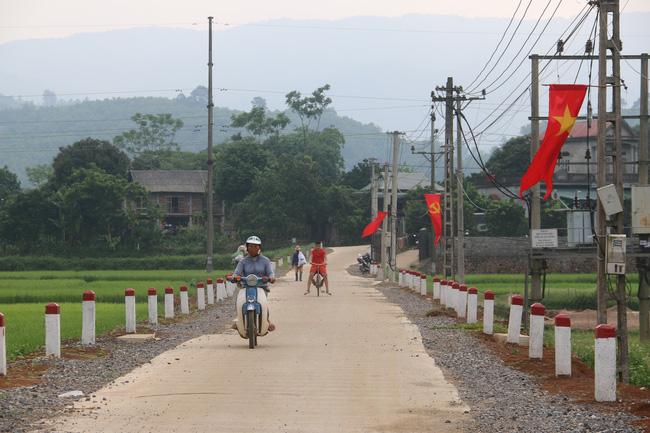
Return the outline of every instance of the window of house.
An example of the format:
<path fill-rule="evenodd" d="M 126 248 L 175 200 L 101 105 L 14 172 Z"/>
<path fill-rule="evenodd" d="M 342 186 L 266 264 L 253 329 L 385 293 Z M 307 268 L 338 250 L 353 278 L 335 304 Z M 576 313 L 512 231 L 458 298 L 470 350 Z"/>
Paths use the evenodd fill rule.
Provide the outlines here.
<path fill-rule="evenodd" d="M 171 196 L 169 197 L 168 198 L 168 213 L 180 213 L 181 209 L 181 198 L 177 196 Z"/>

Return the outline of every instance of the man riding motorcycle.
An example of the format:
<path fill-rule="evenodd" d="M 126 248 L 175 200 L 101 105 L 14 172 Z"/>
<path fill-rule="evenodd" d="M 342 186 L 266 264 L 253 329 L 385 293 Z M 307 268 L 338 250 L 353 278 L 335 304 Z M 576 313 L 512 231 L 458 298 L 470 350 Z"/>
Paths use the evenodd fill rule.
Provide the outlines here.
<path fill-rule="evenodd" d="M 271 283 L 275 283 L 275 276 L 269 259 L 265 256 L 261 254 L 261 241 L 259 237 L 252 235 L 246 241 L 246 250 L 248 255 L 241 259 L 233 273 L 233 277 L 239 276 L 244 278 L 252 273 L 260 278 L 267 277 Z M 275 330 L 275 325 L 270 322 L 269 316 L 267 316 L 269 323 L 269 331 Z"/>
<path fill-rule="evenodd" d="M 307 281 L 307 290 L 304 294 L 306 295 L 310 293 L 310 289 L 314 276 L 317 272 L 320 273 L 323 278 L 323 282 L 326 288 L 326 294 L 332 295 L 329 288 L 329 284 L 327 272 L 327 255 L 326 251 L 323 247 L 323 241 L 317 241 L 314 248 L 311 250 L 310 257 L 311 266 L 308 280 Z"/>

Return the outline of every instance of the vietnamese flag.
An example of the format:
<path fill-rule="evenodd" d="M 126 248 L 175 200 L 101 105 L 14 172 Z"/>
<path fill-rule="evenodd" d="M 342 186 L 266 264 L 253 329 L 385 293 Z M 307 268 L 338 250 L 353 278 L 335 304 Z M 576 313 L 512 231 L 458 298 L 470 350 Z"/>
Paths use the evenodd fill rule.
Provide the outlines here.
<path fill-rule="evenodd" d="M 362 234 L 362 238 L 364 238 L 371 235 L 376 232 L 385 217 L 388 213 L 387 212 L 379 211 L 377 217 L 367 225 L 364 229 Z"/>
<path fill-rule="evenodd" d="M 435 244 L 437 247 L 442 231 L 442 219 L 440 202 L 441 198 L 441 194 L 424 194 L 427 205 L 428 212 L 431 219 L 432 225 L 434 229 L 435 235 Z"/>
<path fill-rule="evenodd" d="M 519 196 L 521 197 L 524 192 L 543 179 L 546 185 L 545 201 L 550 195 L 553 189 L 552 179 L 560 151 L 576 121 L 580 109 L 586 93 L 587 85 L 568 85 L 556 84 L 550 86 L 549 97 L 549 117 L 544 137 L 537 152 L 521 180 Z"/>

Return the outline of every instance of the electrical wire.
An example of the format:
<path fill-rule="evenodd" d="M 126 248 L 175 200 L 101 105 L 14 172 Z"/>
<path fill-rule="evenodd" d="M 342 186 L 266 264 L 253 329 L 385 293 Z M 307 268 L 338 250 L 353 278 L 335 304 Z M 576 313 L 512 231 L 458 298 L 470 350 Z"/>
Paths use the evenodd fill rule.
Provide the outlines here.
<path fill-rule="evenodd" d="M 500 46 L 504 39 L 514 20 L 514 19 L 520 8 L 523 0 L 519 0 L 518 4 L 513 14 L 510 19 L 508 24 L 496 46 L 492 52 L 489 58 L 483 67 L 479 72 L 475 78 L 466 86 L 469 90 L 471 87 L 481 75 L 485 70 L 490 63 Z M 530 1 L 529 4 L 530 7 Z"/>

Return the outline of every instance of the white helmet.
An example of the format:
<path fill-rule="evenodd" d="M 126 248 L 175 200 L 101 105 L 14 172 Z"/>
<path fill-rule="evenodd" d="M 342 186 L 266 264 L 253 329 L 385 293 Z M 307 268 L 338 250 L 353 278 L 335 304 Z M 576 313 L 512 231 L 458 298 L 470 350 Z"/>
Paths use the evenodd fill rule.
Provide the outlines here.
<path fill-rule="evenodd" d="M 250 244 L 261 245 L 261 240 L 258 236 L 252 235 L 254 236 L 250 236 L 246 241 L 246 244 Z"/>

